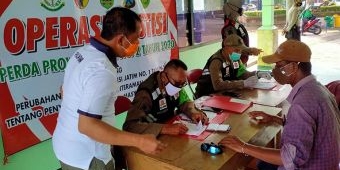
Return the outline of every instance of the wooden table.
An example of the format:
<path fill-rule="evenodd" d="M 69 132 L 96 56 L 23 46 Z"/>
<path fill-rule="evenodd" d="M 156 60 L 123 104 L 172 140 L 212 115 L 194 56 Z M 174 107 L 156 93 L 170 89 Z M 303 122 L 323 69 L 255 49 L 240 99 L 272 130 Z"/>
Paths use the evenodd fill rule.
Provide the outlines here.
<path fill-rule="evenodd" d="M 241 95 L 240 98 L 243 99 L 251 101 L 254 103 L 262 105 L 277 107 L 281 107 L 281 103 L 286 99 L 292 89 L 290 85 L 278 85 L 278 86 L 274 88 L 274 90 L 251 89 L 244 89 L 236 91 L 235 92 Z"/>
<path fill-rule="evenodd" d="M 136 170 L 151 170 L 155 169 L 160 170 L 206 170 L 229 169 L 236 169 L 245 165 L 251 160 L 251 157 L 247 157 L 241 154 L 225 148 L 223 154 L 213 156 L 200 150 L 200 146 L 203 142 L 212 142 L 217 143 L 228 134 L 224 133 L 219 133 L 215 132 L 206 138 L 205 141 L 201 141 L 175 136 L 163 135 L 158 138 L 169 146 L 161 153 L 157 155 L 147 155 L 134 148 L 123 148 L 127 159 L 129 169 Z M 249 120 L 248 112 L 254 110 L 262 110 L 270 114 L 276 115 L 280 113 L 281 109 L 273 107 L 254 105 L 253 107 L 248 109 L 244 114 L 236 114 L 230 113 L 229 117 L 224 123 L 231 125 L 231 129 L 230 134 L 236 135 L 246 142 L 261 146 L 265 146 L 274 139 L 275 135 L 280 131 L 281 126 L 275 125 L 268 126 L 252 124 Z"/>

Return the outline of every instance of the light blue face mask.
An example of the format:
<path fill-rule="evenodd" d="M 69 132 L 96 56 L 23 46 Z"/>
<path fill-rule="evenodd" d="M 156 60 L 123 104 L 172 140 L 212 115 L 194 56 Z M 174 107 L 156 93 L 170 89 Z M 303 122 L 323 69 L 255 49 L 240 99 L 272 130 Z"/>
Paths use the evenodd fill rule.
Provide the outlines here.
<path fill-rule="evenodd" d="M 241 54 L 239 53 L 234 52 L 229 56 L 232 61 L 236 61 L 240 60 Z"/>

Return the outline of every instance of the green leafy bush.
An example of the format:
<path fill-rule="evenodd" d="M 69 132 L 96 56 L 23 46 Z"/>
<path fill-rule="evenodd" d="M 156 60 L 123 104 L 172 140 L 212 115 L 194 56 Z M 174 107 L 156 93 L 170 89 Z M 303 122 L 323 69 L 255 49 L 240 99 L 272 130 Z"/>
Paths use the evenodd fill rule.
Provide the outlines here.
<path fill-rule="evenodd" d="M 340 6 L 321 6 L 318 10 L 314 12 L 314 16 L 315 15 L 318 17 L 331 16 L 335 14 L 340 14 Z M 247 18 L 254 18 L 261 17 L 262 15 L 262 11 L 245 11 L 244 14 Z M 285 16 L 286 14 L 286 10 L 284 9 L 275 9 L 274 12 L 274 16 Z"/>
<path fill-rule="evenodd" d="M 340 6 L 321 6 L 320 8 L 320 12 L 327 12 L 331 11 L 340 13 Z"/>
<path fill-rule="evenodd" d="M 245 11 L 244 14 L 245 16 L 250 17 L 261 17 L 262 15 L 262 11 Z M 284 15 L 286 14 L 286 10 L 284 9 L 275 9 L 274 12 L 275 17 L 277 15 Z"/>
<path fill-rule="evenodd" d="M 320 17 L 331 16 L 335 14 L 340 14 L 340 6 L 321 6 L 320 9 L 316 10 L 314 13 L 315 16 Z"/>

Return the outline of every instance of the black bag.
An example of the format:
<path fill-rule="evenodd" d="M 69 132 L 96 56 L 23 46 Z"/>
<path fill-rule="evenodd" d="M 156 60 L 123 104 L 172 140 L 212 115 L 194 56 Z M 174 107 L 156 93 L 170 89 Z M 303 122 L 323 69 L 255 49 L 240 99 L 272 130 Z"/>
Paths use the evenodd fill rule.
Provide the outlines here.
<path fill-rule="evenodd" d="M 294 39 L 300 41 L 300 27 L 296 25 L 295 25 L 285 34 L 285 38 L 289 39 L 287 40 L 291 39 Z"/>

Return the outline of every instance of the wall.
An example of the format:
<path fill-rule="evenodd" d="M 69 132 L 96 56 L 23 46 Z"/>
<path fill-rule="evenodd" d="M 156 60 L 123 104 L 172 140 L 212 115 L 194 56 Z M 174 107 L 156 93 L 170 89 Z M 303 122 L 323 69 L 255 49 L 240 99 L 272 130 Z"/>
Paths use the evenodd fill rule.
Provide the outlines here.
<path fill-rule="evenodd" d="M 213 54 L 219 49 L 221 48 L 221 42 L 216 42 L 214 43 L 186 50 L 180 52 L 180 59 L 187 64 L 188 68 L 188 70 L 196 68 L 203 68 L 208 58 Z"/>
<path fill-rule="evenodd" d="M 10 156 L 8 159 L 9 162 L 5 165 L 0 162 L 0 169 L 3 170 L 54 170 L 59 169 L 60 167 L 59 163 L 54 154 L 52 147 L 51 140 L 47 140 L 43 142 Z M 216 51 L 221 47 L 220 41 L 209 45 L 203 46 L 196 48 L 190 49 L 180 52 L 180 59 L 184 61 L 188 65 L 188 69 L 199 68 L 203 68 L 207 59 Z M 121 128 L 122 124 L 126 116 L 125 112 L 117 117 L 118 128 Z M 0 133 L 0 159 L 2 159 L 4 156 L 3 152 L 2 137 Z M 187 93 L 191 96 L 190 92 Z"/>

